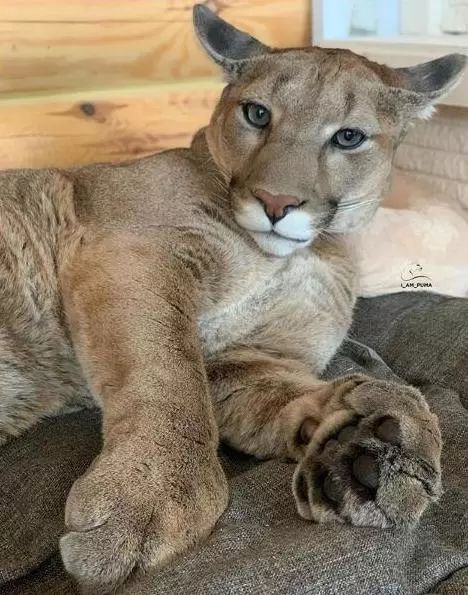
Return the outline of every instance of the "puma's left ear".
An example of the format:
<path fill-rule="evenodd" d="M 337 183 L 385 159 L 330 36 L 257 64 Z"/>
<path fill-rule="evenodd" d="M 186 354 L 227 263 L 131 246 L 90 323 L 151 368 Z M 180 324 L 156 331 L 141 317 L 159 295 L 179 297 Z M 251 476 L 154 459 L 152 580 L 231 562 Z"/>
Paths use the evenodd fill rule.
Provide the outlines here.
<path fill-rule="evenodd" d="M 205 5 L 195 4 L 193 11 L 193 18 L 195 31 L 202 45 L 212 59 L 224 69 L 228 76 L 235 78 L 243 64 L 252 59 L 268 52 L 269 48 L 253 37 L 246 33 L 239 30 L 219 17 Z"/>
<path fill-rule="evenodd" d="M 413 117 L 420 117 L 424 118 L 430 116 L 433 110 L 432 105 L 450 92 L 460 80 L 467 62 L 467 57 L 461 54 L 450 54 L 437 59 L 411 67 L 395 69 L 403 89 L 410 92 L 406 97 L 409 103 L 410 111 L 413 111 Z"/>

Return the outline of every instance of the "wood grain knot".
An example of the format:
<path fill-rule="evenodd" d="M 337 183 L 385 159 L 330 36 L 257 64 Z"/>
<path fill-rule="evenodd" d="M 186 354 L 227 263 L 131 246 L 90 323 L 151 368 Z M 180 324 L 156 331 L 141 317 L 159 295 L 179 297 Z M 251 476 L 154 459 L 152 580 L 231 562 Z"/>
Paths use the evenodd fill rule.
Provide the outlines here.
<path fill-rule="evenodd" d="M 91 103 L 87 102 L 80 105 L 80 108 L 83 113 L 88 116 L 92 116 L 96 114 L 96 110 L 95 106 Z"/>

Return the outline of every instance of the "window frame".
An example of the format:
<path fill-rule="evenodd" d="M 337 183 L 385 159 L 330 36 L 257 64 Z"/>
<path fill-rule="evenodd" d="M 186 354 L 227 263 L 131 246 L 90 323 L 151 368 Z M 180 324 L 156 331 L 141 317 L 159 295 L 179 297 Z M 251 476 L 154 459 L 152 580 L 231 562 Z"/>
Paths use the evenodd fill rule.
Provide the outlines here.
<path fill-rule="evenodd" d="M 323 14 L 322 7 L 324 0 L 312 0 L 312 42 L 316 45 L 324 47 L 349 49 L 370 59 L 378 62 L 387 64 L 393 67 L 404 67 L 427 61 L 451 53 L 462 53 L 468 56 L 468 36 L 453 36 L 447 34 L 435 37 L 431 36 L 420 36 L 416 37 L 406 36 L 395 38 L 359 37 L 351 39 L 323 39 Z M 468 107 L 468 76 L 465 72 L 465 75 L 455 89 L 453 89 L 448 97 L 439 102 L 446 105 Z"/>

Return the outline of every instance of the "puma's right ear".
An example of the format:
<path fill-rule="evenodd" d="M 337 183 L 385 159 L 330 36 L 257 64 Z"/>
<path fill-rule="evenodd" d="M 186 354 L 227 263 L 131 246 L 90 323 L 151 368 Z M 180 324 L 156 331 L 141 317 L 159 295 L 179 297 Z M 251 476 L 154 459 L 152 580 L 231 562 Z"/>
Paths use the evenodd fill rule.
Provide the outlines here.
<path fill-rule="evenodd" d="M 237 29 L 219 17 L 205 5 L 195 4 L 193 11 L 193 18 L 195 30 L 202 45 L 213 60 L 223 68 L 228 75 L 235 76 L 242 64 L 251 59 L 268 52 L 269 48 L 251 36 Z"/>

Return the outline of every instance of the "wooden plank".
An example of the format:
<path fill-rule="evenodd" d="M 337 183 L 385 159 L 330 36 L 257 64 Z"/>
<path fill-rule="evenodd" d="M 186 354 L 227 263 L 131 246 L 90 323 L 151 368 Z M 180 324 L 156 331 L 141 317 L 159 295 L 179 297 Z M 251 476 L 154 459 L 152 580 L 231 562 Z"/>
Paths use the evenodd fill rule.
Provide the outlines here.
<path fill-rule="evenodd" d="M 52 92 L 150 84 L 155 82 L 200 76 L 211 76 L 217 71 L 201 50 L 192 30 L 191 11 L 194 2 L 189 0 L 0 0 L 0 93 L 47 91 Z M 221 16 L 272 45 L 283 46 L 307 45 L 309 38 L 309 0 L 211 0 L 206 3 L 216 9 Z"/>
<path fill-rule="evenodd" d="M 96 162 L 128 160 L 168 148 L 188 145 L 194 132 L 207 123 L 219 96 L 222 85 L 214 80 L 197 80 L 191 82 L 166 84 L 137 88 L 125 91 L 121 89 L 6 100 L 0 102 L 0 169 L 26 167 L 65 167 Z"/>

